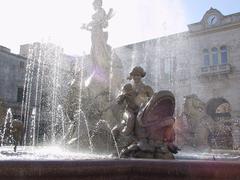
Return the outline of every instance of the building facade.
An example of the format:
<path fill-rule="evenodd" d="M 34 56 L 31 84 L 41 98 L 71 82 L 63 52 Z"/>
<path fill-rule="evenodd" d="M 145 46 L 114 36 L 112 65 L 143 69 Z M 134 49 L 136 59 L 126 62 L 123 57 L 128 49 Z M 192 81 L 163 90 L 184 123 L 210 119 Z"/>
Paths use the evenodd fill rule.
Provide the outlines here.
<path fill-rule="evenodd" d="M 0 98 L 3 103 L 4 108 L 11 108 L 13 113 L 14 114 L 16 118 L 18 118 L 21 112 L 21 106 L 23 94 L 24 81 L 26 66 L 27 60 L 25 57 L 11 53 L 10 49 L 6 48 L 7 47 L 0 46 Z"/>
<path fill-rule="evenodd" d="M 210 102 L 214 99 L 223 98 L 231 105 L 232 113 L 239 116 L 240 110 L 240 29 L 240 13 L 233 14 L 224 16 L 221 12 L 216 9 L 210 8 L 204 15 L 201 21 L 193 24 L 188 25 L 189 30 L 185 32 L 180 33 L 125 46 L 115 49 L 119 57 L 124 61 L 125 77 L 127 77 L 128 73 L 135 66 L 141 66 L 146 70 L 147 74 L 145 82 L 153 87 L 155 91 L 166 89 L 170 90 L 176 95 L 176 113 L 181 113 L 183 110 L 184 97 L 193 94 L 197 95 L 202 101 L 206 103 Z"/>
<path fill-rule="evenodd" d="M 10 49 L 0 46 L 0 84 L 1 82 L 0 91 L 0 100 L 2 104 L 3 115 L 7 108 L 11 108 L 14 118 L 21 119 L 21 110 L 23 114 L 26 108 L 25 106 L 29 107 L 30 114 L 32 110 L 40 101 L 40 95 L 38 94 L 45 95 L 39 92 L 41 91 L 52 92 L 53 84 L 54 81 L 54 87 L 63 94 L 62 91 L 67 95 L 67 87 L 70 83 L 74 75 L 74 69 L 76 61 L 75 57 L 67 55 L 63 53 L 63 49 L 53 44 L 49 43 L 43 44 L 37 42 L 30 44 L 25 44 L 20 46 L 20 53 L 19 55 L 11 53 Z M 57 84 L 61 84 L 62 85 L 57 87 Z"/>

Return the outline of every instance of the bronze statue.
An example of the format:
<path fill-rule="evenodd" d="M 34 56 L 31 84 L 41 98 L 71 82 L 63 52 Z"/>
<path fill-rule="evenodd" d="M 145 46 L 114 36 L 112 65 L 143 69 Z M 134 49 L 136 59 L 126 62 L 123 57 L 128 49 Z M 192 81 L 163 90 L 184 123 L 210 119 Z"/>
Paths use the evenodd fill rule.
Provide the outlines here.
<path fill-rule="evenodd" d="M 123 116 L 124 121 L 120 124 L 112 129 L 112 131 L 116 138 L 120 148 L 122 150 L 120 154 L 121 157 L 150 158 L 173 159 L 172 153 L 177 153 L 178 149 L 173 143 L 175 139 L 175 135 L 173 127 L 175 120 L 173 116 L 175 104 L 175 100 L 173 94 L 168 91 L 161 91 L 157 93 L 154 93 L 151 87 L 143 83 L 142 79 L 146 74 L 142 67 L 136 66 L 130 73 L 129 80 L 133 80 L 132 84 L 127 84 L 123 86 L 121 94 L 117 98 L 117 102 L 121 104 L 125 104 L 125 116 Z"/>
<path fill-rule="evenodd" d="M 136 118 L 138 114 L 140 107 L 147 103 L 153 93 L 153 91 L 151 87 L 144 84 L 141 79 L 146 75 L 142 67 L 138 66 L 134 67 L 132 71 L 130 73 L 130 77 L 129 75 L 128 80 L 133 80 L 133 84 L 129 84 L 129 83 L 123 86 L 121 94 L 117 97 L 117 103 L 120 104 L 126 103 L 125 113 L 126 119 L 126 125 L 122 131 L 125 135 L 130 135 L 130 133 L 133 133 L 135 124 Z"/>
<path fill-rule="evenodd" d="M 125 114 L 126 112 L 127 120 L 126 125 L 122 131 L 125 135 L 128 135 L 134 131 L 134 126 L 136 118 L 137 115 L 139 110 L 139 106 L 136 104 L 135 99 L 137 95 L 136 91 L 134 91 L 132 85 L 130 84 L 126 84 L 122 89 L 122 94 L 117 97 L 117 102 L 118 104 L 122 104 L 126 103 Z"/>
<path fill-rule="evenodd" d="M 152 88 L 150 86 L 146 85 L 142 82 L 142 78 L 145 77 L 146 74 L 142 67 L 138 66 L 135 66 L 131 72 L 130 71 L 130 76 L 128 78 L 129 80 L 133 80 L 133 84 L 132 84 L 134 92 L 135 90 L 137 94 L 137 95 L 135 99 L 136 103 L 139 107 L 142 105 L 143 105 L 148 102 L 148 101 L 154 93 Z"/>

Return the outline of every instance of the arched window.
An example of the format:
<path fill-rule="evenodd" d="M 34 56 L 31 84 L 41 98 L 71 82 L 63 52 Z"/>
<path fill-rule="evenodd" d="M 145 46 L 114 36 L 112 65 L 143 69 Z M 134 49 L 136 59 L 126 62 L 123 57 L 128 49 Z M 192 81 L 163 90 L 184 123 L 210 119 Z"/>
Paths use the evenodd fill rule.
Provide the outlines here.
<path fill-rule="evenodd" d="M 213 49 L 212 47 L 212 57 L 213 65 L 217 65 L 218 63 L 218 50 L 215 46 Z"/>
<path fill-rule="evenodd" d="M 210 64 L 210 60 L 209 53 L 208 49 L 204 49 L 203 51 L 204 61 L 204 66 L 209 66 Z"/>
<path fill-rule="evenodd" d="M 228 60 L 227 55 L 227 47 L 225 46 L 223 46 L 219 49 L 221 49 L 221 64 L 227 64 Z"/>

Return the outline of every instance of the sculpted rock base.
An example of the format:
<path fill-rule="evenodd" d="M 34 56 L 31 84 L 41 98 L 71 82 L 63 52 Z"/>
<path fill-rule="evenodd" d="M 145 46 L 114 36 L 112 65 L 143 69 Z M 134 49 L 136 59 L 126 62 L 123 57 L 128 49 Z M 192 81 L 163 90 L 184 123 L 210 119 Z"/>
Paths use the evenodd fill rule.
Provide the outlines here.
<path fill-rule="evenodd" d="M 132 144 L 126 148 L 121 151 L 120 157 L 123 158 L 141 158 L 146 159 L 144 158 L 151 159 L 174 159 L 174 157 L 172 153 L 168 148 L 168 146 L 167 144 L 162 142 L 160 143 L 155 143 L 150 141 L 144 140 L 145 141 L 140 141 L 137 143 Z"/>

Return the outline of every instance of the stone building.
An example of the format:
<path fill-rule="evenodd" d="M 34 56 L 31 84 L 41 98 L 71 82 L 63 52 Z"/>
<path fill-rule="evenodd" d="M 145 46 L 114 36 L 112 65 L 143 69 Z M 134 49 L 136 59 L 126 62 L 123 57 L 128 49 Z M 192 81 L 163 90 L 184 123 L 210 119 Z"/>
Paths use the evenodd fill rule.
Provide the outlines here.
<path fill-rule="evenodd" d="M 36 42 L 31 44 L 25 44 L 20 46 L 20 53 L 19 55 L 11 53 L 10 49 L 0 46 L 0 84 L 1 82 L 0 91 L 0 101 L 2 101 L 5 109 L 11 108 L 15 118 L 21 118 L 21 108 L 23 97 L 24 91 L 25 89 L 25 99 L 29 98 L 30 102 L 30 112 L 35 105 L 36 93 L 39 92 L 36 88 L 41 89 L 41 83 L 46 84 L 46 87 L 53 88 L 48 86 L 49 83 L 57 79 L 63 85 L 68 86 L 73 76 L 76 59 L 75 57 L 67 55 L 63 53 L 63 49 L 53 44 L 43 44 Z M 67 91 L 62 85 L 61 88 L 57 87 L 59 91 Z M 41 81 L 41 76 L 44 71 L 44 79 Z M 52 92 L 52 89 L 47 89 L 47 91 Z M 57 71 L 52 70 L 55 68 Z M 39 100 L 39 94 L 38 97 Z"/>
<path fill-rule="evenodd" d="M 21 112 L 21 106 L 23 94 L 24 79 L 27 60 L 25 57 L 11 53 L 10 49 L 6 48 L 7 47 L 0 46 L 0 98 L 3 102 L 4 108 L 11 108 L 15 118 L 19 117 Z"/>
<path fill-rule="evenodd" d="M 226 16 L 216 9 L 210 8 L 204 15 L 200 22 L 188 25 L 188 31 L 180 33 L 162 37 L 117 48 L 116 51 L 119 57 L 124 61 L 125 77 L 134 65 L 139 65 L 146 69 L 147 75 L 145 79 L 146 83 L 154 87 L 155 91 L 166 89 L 171 90 L 176 96 L 176 113 L 181 113 L 183 109 L 184 96 L 195 94 L 205 103 L 209 102 L 213 99 L 217 101 L 222 98 L 231 104 L 232 114 L 240 114 L 240 55 L 240 13 L 231 14 Z"/>

